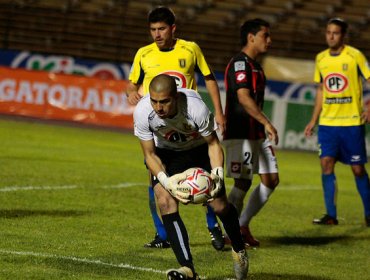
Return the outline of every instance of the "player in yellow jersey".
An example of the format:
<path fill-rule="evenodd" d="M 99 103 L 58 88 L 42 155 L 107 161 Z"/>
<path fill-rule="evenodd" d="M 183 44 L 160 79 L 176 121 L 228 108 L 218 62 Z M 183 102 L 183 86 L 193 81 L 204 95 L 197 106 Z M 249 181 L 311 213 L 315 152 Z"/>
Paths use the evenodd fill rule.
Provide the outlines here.
<path fill-rule="evenodd" d="M 197 89 L 195 77 L 195 71 L 199 69 L 205 80 L 206 87 L 211 97 L 215 111 L 215 119 L 219 127 L 221 133 L 223 133 L 225 125 L 225 120 L 222 110 L 218 85 L 212 72 L 208 65 L 200 48 L 196 43 L 175 38 L 176 25 L 175 24 L 175 16 L 172 10 L 166 7 L 157 7 L 150 12 L 148 16 L 149 29 L 154 42 L 139 49 L 136 54 L 133 62 L 129 77 L 130 82 L 127 91 L 129 104 L 136 105 L 142 97 L 144 95 L 149 93 L 149 84 L 154 77 L 162 73 L 167 74 L 175 78 L 177 86 L 182 88 Z M 145 244 L 146 247 L 157 248 L 168 248 L 167 235 L 162 222 L 157 214 L 156 205 L 152 186 L 149 186 L 149 203 L 152 216 L 157 232 L 153 241 Z M 206 216 L 208 229 L 215 249 L 220 250 L 224 247 L 224 238 L 216 217 L 211 207 L 207 207 L 207 211 Z"/>
<path fill-rule="evenodd" d="M 370 104 L 367 105 L 367 110 L 363 110 L 363 98 L 362 77 L 370 81 L 370 69 L 365 57 L 359 50 L 343 43 L 349 25 L 341 18 L 334 18 L 329 20 L 326 29 L 326 40 L 329 48 L 319 53 L 316 58 L 314 80 L 318 85 L 312 118 L 305 128 L 305 136 L 311 136 L 316 123 L 319 118 L 318 136 L 319 152 L 322 174 L 322 181 L 326 213 L 322 218 L 313 220 L 313 224 L 328 225 L 338 225 L 336 200 L 337 184 L 334 170 L 337 160 L 351 166 L 354 175 L 357 188 L 363 202 L 366 225 L 370 228 L 370 191 L 369 178 L 365 168 L 367 158 L 365 140 L 365 123 L 370 121 Z"/>

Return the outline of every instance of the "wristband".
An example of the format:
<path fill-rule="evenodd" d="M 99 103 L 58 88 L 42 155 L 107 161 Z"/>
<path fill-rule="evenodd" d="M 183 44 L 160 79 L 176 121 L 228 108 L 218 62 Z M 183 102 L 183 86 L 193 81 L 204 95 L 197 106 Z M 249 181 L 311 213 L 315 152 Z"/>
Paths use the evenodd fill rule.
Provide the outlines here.
<path fill-rule="evenodd" d="M 168 179 L 169 179 L 165 172 L 161 171 L 157 174 L 157 176 L 156 177 L 163 187 L 167 189 Z"/>

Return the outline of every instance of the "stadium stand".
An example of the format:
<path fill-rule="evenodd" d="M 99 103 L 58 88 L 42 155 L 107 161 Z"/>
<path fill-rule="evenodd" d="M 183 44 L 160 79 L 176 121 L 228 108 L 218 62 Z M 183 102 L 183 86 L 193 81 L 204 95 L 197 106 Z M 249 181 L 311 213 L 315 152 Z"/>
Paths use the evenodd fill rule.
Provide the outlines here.
<path fill-rule="evenodd" d="M 240 49 L 238 27 L 245 19 L 260 17 L 269 21 L 272 25 L 273 46 L 270 55 L 294 58 L 314 59 L 316 53 L 326 47 L 323 30 L 328 17 L 339 16 L 345 18 L 350 24 L 348 43 L 359 48 L 370 58 L 370 0 L 328 0 L 324 1 L 314 0 L 309 1 L 297 0 L 175 0 L 160 1 L 156 0 L 129 1 L 123 0 L 0 0 L 0 48 L 68 55 L 77 57 L 117 62 L 131 62 L 137 49 L 151 41 L 148 32 L 146 17 L 149 10 L 156 5 L 168 5 L 176 12 L 178 20 L 178 33 L 180 37 L 198 42 L 210 63 L 215 70 L 223 71 L 230 57 Z"/>

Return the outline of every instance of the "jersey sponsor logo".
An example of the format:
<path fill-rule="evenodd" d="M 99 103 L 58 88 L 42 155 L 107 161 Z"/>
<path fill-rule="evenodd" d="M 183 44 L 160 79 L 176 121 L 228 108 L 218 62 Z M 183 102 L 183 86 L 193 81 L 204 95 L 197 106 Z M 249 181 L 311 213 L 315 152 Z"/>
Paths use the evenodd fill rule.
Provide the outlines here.
<path fill-rule="evenodd" d="M 348 69 L 348 64 L 343 64 L 342 66 L 342 70 L 345 71 L 349 70 Z"/>
<path fill-rule="evenodd" d="M 348 86 L 348 81 L 347 77 L 339 73 L 332 73 L 325 77 L 324 81 L 324 85 L 327 91 L 331 93 L 340 93 L 345 90 Z"/>
<path fill-rule="evenodd" d="M 342 98 L 326 98 L 325 100 L 325 104 L 348 104 L 352 103 L 352 97 L 344 97 Z"/>
<path fill-rule="evenodd" d="M 187 88 L 187 81 L 185 75 L 183 73 L 176 71 L 166 71 L 161 73 L 162 74 L 166 74 L 173 77 L 175 79 L 177 87 L 180 88 Z"/>
<path fill-rule="evenodd" d="M 197 132 L 195 132 L 191 134 L 185 134 L 174 130 L 170 130 L 172 131 L 167 132 L 164 136 L 165 139 L 170 142 L 175 143 L 188 142 L 199 137 L 199 133 Z"/>
<path fill-rule="evenodd" d="M 238 61 L 234 63 L 234 70 L 235 72 L 240 71 L 242 71 L 246 69 L 246 63 L 243 61 Z"/>
<path fill-rule="evenodd" d="M 236 82 L 238 83 L 242 83 L 247 81 L 247 77 L 245 72 L 243 71 L 244 72 L 240 72 L 236 73 Z"/>
<path fill-rule="evenodd" d="M 231 172 L 234 173 L 241 173 L 241 162 L 231 162 Z"/>

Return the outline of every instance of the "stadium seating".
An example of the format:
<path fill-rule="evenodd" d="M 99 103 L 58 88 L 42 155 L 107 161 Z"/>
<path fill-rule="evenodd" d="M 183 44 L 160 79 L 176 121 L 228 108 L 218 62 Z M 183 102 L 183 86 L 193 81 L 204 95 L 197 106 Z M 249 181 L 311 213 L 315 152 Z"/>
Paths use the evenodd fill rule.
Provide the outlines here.
<path fill-rule="evenodd" d="M 370 60 L 370 0 L 329 0 L 325 1 L 313 0 L 309 1 L 297 0 L 170 0 L 165 1 L 153 0 L 130 1 L 114 0 L 0 0 L 0 48 L 69 55 L 78 57 L 119 62 L 131 62 L 137 49 L 151 41 L 148 31 L 146 17 L 149 10 L 158 5 L 168 5 L 175 11 L 178 20 L 177 24 L 179 37 L 198 42 L 214 70 L 222 71 L 232 55 L 240 49 L 238 27 L 244 20 L 256 17 L 264 18 L 272 24 L 273 47 L 270 51 L 270 55 L 308 59 L 314 59 L 316 53 L 326 47 L 324 36 L 324 27 L 328 17 L 339 16 L 345 18 L 350 24 L 348 43 L 360 48 Z"/>

